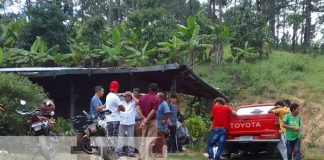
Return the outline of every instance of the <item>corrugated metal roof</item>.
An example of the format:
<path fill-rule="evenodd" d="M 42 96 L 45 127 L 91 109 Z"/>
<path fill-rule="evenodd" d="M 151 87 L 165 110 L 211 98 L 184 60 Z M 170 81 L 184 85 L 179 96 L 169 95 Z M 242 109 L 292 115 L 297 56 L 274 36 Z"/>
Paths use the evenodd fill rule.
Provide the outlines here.
<path fill-rule="evenodd" d="M 24 68 L 0 68 L 0 72 L 34 72 L 49 71 L 56 71 L 68 69 L 82 69 L 80 68 L 74 68 L 58 67 L 36 67 L 26 68 L 22 67 Z"/>
<path fill-rule="evenodd" d="M 207 98 L 214 98 L 217 96 L 226 97 L 215 88 L 211 86 L 204 81 L 190 69 L 183 65 L 180 65 L 176 63 L 175 64 L 157 65 L 153 66 L 141 67 L 119 67 L 97 68 L 79 68 L 57 67 L 42 67 L 20 68 L 0 68 L 0 73 L 9 73 L 11 72 L 20 74 L 30 78 L 53 77 L 59 76 L 70 75 L 84 75 L 84 74 L 88 75 L 107 74 L 118 74 L 141 73 L 148 73 L 147 76 L 148 79 L 154 78 L 149 72 L 155 72 L 153 73 L 160 72 L 160 73 L 167 72 L 173 72 L 178 75 L 177 81 L 180 81 L 176 88 L 180 87 L 183 92 L 188 94 L 195 95 L 200 95 Z"/>
<path fill-rule="evenodd" d="M 96 68 L 79 68 L 57 67 L 38 67 L 16 68 L 0 68 L 0 73 L 7 72 L 12 72 L 21 74 L 30 77 L 38 77 L 55 76 L 71 74 L 71 75 L 80 74 L 97 74 L 118 73 L 122 73 L 143 72 L 151 72 L 158 71 L 173 70 L 177 70 L 181 68 L 180 64 L 176 64 L 157 65 L 153 66 L 141 67 L 118 67 Z"/>

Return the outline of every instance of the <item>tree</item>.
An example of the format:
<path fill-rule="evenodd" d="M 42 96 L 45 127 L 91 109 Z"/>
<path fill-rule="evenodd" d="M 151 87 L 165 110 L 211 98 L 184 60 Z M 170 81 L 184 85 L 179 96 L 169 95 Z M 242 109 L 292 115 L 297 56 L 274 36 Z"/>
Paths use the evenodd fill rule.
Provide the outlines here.
<path fill-rule="evenodd" d="M 229 26 L 230 32 L 234 33 L 230 41 L 231 44 L 233 57 L 236 57 L 237 51 L 232 49 L 233 47 L 244 48 L 246 41 L 252 47 L 259 53 L 260 57 L 266 57 L 267 54 L 263 54 L 263 47 L 266 41 L 268 43 L 273 43 L 273 39 L 272 34 L 269 30 L 266 19 L 261 15 L 257 13 L 253 12 L 253 7 L 252 9 L 249 2 L 245 2 L 238 5 L 234 8 L 229 9 L 224 15 L 225 22 L 226 26 Z"/>
<path fill-rule="evenodd" d="M 311 21 L 312 5 L 312 0 L 305 0 L 305 7 L 306 5 L 305 12 L 305 21 L 306 21 L 305 23 L 304 38 L 303 51 L 307 53 L 309 53 L 309 50 L 311 42 L 311 28 L 312 26 Z"/>
<path fill-rule="evenodd" d="M 90 19 L 88 19 L 82 23 L 80 27 L 77 31 L 77 33 L 76 38 L 77 42 L 82 42 L 90 47 L 90 49 L 94 49 L 99 48 L 101 43 L 102 37 L 106 28 L 106 22 L 103 17 L 97 16 Z"/>
<path fill-rule="evenodd" d="M 29 49 L 35 40 L 37 36 L 42 37 L 49 47 L 52 47 L 56 45 L 60 45 L 60 51 L 64 53 L 68 52 L 68 47 L 67 42 L 68 36 L 66 27 L 63 23 L 67 18 L 62 9 L 62 6 L 60 2 L 52 1 L 54 2 L 42 1 L 37 1 L 36 4 L 31 6 L 29 10 L 25 13 L 31 17 L 29 21 L 24 28 L 21 34 L 19 39 L 18 46 L 24 49 Z"/>
<path fill-rule="evenodd" d="M 34 109 L 41 104 L 41 100 L 47 97 L 43 89 L 38 85 L 33 83 L 26 78 L 21 76 L 17 74 L 11 74 L 13 73 L 8 74 L 0 73 L 0 108 L 1 106 L 0 112 L 2 112 L 2 117 L 0 120 L 0 136 L 15 135 L 25 135 L 26 133 L 25 127 L 23 126 L 24 122 L 24 119 L 20 117 L 17 117 L 17 114 L 15 110 L 19 108 L 20 104 L 19 105 L 19 100 L 25 100 L 27 103 L 27 105 L 23 107 Z"/>
<path fill-rule="evenodd" d="M 157 9 L 142 9 L 139 11 L 135 11 L 130 14 L 127 18 L 126 23 L 125 21 L 126 26 L 130 31 L 129 30 L 129 35 L 133 35 L 138 46 L 137 47 L 143 46 L 148 42 L 147 50 L 154 49 L 158 42 L 168 41 L 168 40 L 172 38 L 173 35 L 176 31 L 176 21 L 171 17 L 166 14 L 165 10 L 160 8 L 155 8 Z M 156 56 L 158 55 L 154 55 L 152 56 Z"/>
<path fill-rule="evenodd" d="M 292 48 L 293 52 L 296 52 L 296 47 L 298 43 L 297 35 L 297 31 L 301 26 L 302 21 L 303 23 L 303 16 L 298 14 L 293 14 L 288 16 L 288 24 L 291 26 L 293 26 L 293 30 L 292 43 Z"/>

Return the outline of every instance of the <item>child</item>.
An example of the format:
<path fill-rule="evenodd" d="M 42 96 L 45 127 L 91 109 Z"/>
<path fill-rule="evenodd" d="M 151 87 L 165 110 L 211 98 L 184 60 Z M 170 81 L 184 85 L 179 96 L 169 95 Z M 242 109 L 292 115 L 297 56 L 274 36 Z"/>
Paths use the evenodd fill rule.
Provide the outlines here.
<path fill-rule="evenodd" d="M 284 124 L 283 125 L 286 129 L 285 134 L 287 142 L 287 147 L 288 159 L 291 160 L 295 159 L 296 160 L 301 160 L 300 150 L 301 140 L 301 125 L 302 127 L 301 117 L 299 116 L 300 108 L 298 104 L 294 103 L 292 105 L 291 103 L 290 109 L 291 113 L 290 114 L 286 114 L 283 120 Z"/>

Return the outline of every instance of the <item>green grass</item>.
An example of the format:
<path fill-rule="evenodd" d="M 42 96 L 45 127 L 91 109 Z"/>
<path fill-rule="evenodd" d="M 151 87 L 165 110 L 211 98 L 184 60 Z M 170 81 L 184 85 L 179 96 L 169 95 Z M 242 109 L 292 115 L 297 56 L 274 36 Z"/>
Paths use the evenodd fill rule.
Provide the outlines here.
<path fill-rule="evenodd" d="M 296 54 L 280 51 L 274 51 L 268 59 L 262 60 L 252 63 L 241 62 L 240 64 L 230 63 L 225 62 L 217 68 L 211 69 L 208 64 L 203 64 L 195 68 L 195 71 L 206 81 L 213 86 L 221 89 L 222 92 L 230 98 L 238 97 L 240 93 L 244 93 L 247 91 L 254 95 L 258 95 L 266 93 L 271 94 L 286 92 L 286 93 L 291 94 L 296 86 L 302 86 L 307 88 L 311 88 L 319 92 L 324 93 L 324 56 L 313 57 L 309 55 Z M 229 54 L 226 48 L 225 57 L 229 57 Z"/>
<path fill-rule="evenodd" d="M 188 153 L 180 154 L 172 155 L 168 156 L 168 160 L 194 160 L 192 159 L 197 160 L 204 160 L 208 159 L 201 154 L 203 153 L 198 153 L 194 152 L 192 153 Z"/>

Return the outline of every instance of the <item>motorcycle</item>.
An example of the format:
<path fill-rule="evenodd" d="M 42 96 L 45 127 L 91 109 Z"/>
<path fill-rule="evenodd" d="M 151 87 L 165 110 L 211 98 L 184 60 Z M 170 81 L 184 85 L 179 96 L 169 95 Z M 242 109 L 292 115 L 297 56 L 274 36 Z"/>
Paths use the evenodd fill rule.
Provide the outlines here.
<path fill-rule="evenodd" d="M 87 124 L 83 126 L 85 135 L 83 137 L 81 141 L 81 147 L 83 151 L 89 154 L 97 154 L 101 155 L 104 160 L 115 160 L 117 157 L 115 153 L 114 144 L 113 140 L 106 138 L 107 136 L 107 124 L 105 120 L 105 115 L 110 114 L 111 114 L 111 111 L 107 110 L 105 110 L 98 113 L 97 116 L 91 116 L 85 111 L 83 111 L 83 116 L 80 115 L 73 118 L 72 121 L 75 123 L 80 123 L 80 119 L 85 118 L 86 118 L 86 120 Z M 91 141 L 92 138 L 95 141 Z M 99 146 L 104 146 L 102 147 L 97 147 Z M 101 138 L 106 137 L 103 139 Z"/>
<path fill-rule="evenodd" d="M 52 100 L 47 99 L 43 101 L 43 106 L 42 106 L 35 110 L 21 109 L 16 109 L 16 112 L 21 115 L 24 116 L 28 117 L 27 124 L 28 122 L 29 128 L 28 135 L 37 136 L 38 136 L 39 146 L 41 154 L 43 155 L 46 160 L 53 160 L 55 156 L 58 149 L 58 139 L 55 134 L 51 131 L 52 126 L 56 123 L 53 117 L 54 115 L 55 105 Z M 22 106 L 26 105 L 25 101 L 21 100 L 20 102 Z"/>

